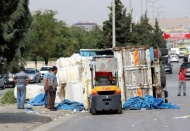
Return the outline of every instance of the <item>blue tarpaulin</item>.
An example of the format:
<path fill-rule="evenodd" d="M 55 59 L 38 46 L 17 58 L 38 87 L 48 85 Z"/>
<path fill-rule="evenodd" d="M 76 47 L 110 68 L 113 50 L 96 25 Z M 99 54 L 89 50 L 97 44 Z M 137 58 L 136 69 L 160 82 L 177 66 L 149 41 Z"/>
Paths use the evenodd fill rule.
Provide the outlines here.
<path fill-rule="evenodd" d="M 179 109 L 179 107 L 175 104 L 168 103 L 164 103 L 163 99 L 161 98 L 157 98 L 157 99 L 149 95 L 147 95 L 143 98 L 144 97 L 137 97 L 131 98 L 124 103 L 123 108 L 123 109 L 128 110 L 139 110 L 143 108 L 150 109 L 150 110 L 155 109 Z"/>
<path fill-rule="evenodd" d="M 64 100 L 60 103 L 58 104 L 56 108 L 62 110 L 72 110 L 76 109 L 77 111 L 81 111 L 85 109 L 83 104 L 82 103 L 71 101 L 66 99 Z"/>
<path fill-rule="evenodd" d="M 29 101 L 28 104 L 30 104 L 32 106 L 43 106 L 45 101 L 45 94 L 38 94 L 35 98 Z"/>
<path fill-rule="evenodd" d="M 85 109 L 83 104 L 82 103 L 71 101 L 66 99 L 61 102 L 59 103 L 58 104 L 56 108 L 62 110 L 72 110 L 76 109 L 77 111 L 81 111 Z M 28 102 L 28 104 L 30 104 L 32 106 L 43 106 L 45 101 L 44 100 L 45 96 L 44 98 L 45 94 L 40 94 L 35 97 L 35 98 Z"/>

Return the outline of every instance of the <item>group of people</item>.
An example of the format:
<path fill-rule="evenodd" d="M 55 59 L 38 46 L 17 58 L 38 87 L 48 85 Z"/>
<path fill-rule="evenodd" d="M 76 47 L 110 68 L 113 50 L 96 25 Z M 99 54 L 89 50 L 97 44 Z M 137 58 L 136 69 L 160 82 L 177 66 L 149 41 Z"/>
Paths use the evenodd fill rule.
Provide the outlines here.
<path fill-rule="evenodd" d="M 48 73 L 44 75 L 44 79 L 43 77 L 44 83 L 45 99 L 45 103 L 44 103 L 46 108 L 50 109 L 50 111 L 56 111 L 56 108 L 54 107 L 56 94 L 57 88 L 57 79 L 56 75 L 57 71 L 57 67 L 56 66 L 52 66 L 54 67 L 50 68 Z M 15 75 L 14 80 L 14 81 L 17 86 L 17 109 L 24 109 L 24 106 L 26 94 L 26 87 L 30 81 L 30 77 L 24 72 L 26 68 L 22 67 L 20 69 L 20 72 Z"/>
<path fill-rule="evenodd" d="M 52 66 L 54 67 L 50 68 L 48 73 L 44 75 L 43 79 L 44 83 L 45 99 L 45 103 L 44 103 L 46 108 L 50 109 L 50 111 L 56 111 L 56 108 L 54 107 L 56 94 L 57 88 L 57 79 L 56 75 L 57 71 L 57 67 L 56 66 Z"/>

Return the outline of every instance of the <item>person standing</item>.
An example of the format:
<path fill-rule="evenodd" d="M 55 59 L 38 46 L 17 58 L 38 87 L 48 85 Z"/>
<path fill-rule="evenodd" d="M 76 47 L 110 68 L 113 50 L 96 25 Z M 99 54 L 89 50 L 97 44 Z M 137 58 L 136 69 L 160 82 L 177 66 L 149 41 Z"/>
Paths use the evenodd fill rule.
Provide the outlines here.
<path fill-rule="evenodd" d="M 179 97 L 181 94 L 181 90 L 183 84 L 183 95 L 186 96 L 186 76 L 187 70 L 182 66 L 181 66 L 178 73 L 179 75 L 179 82 L 178 95 Z"/>
<path fill-rule="evenodd" d="M 49 100 L 50 111 L 56 111 L 56 108 L 54 107 L 56 94 L 57 88 L 58 83 L 57 85 L 57 79 L 56 75 L 57 71 L 57 67 L 55 66 L 53 66 L 52 71 L 53 72 L 49 73 L 48 78 L 48 90 L 50 99 Z"/>
<path fill-rule="evenodd" d="M 44 98 L 44 102 L 45 108 L 49 108 L 49 99 L 48 86 L 48 77 L 47 79 L 48 75 L 52 72 L 52 67 L 50 68 L 49 69 L 48 73 L 45 74 L 43 78 L 44 86 L 44 91 L 45 93 Z"/>
<path fill-rule="evenodd" d="M 29 76 L 24 72 L 25 70 L 24 66 L 23 68 L 22 66 L 20 69 L 20 72 L 15 75 L 14 78 L 15 85 L 17 85 L 17 109 L 24 109 L 24 106 L 26 94 L 26 87 L 28 84 L 30 80 Z"/>

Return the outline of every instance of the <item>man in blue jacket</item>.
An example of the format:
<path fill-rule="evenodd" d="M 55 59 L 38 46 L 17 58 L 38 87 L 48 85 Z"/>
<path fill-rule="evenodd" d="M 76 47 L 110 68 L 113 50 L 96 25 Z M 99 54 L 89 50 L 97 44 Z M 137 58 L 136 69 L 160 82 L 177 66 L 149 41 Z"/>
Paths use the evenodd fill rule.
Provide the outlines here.
<path fill-rule="evenodd" d="M 24 66 L 23 68 L 22 66 L 20 69 L 20 72 L 15 75 L 14 80 L 16 86 L 17 84 L 17 109 L 24 109 L 24 106 L 26 94 L 26 87 L 28 84 L 30 80 L 29 76 L 24 72 L 25 70 Z"/>
<path fill-rule="evenodd" d="M 44 97 L 45 101 L 44 99 L 45 103 L 44 101 L 45 108 L 49 108 L 49 99 L 48 86 L 48 76 L 52 71 L 52 67 L 50 68 L 49 69 L 48 73 L 44 74 L 43 80 L 44 82 L 44 89 L 45 95 Z"/>
<path fill-rule="evenodd" d="M 56 75 L 57 71 L 57 67 L 55 66 L 53 66 L 52 71 L 53 72 L 49 73 L 48 78 L 48 90 L 50 99 L 49 100 L 50 111 L 56 111 L 56 108 L 54 107 L 56 94 L 57 88 L 58 82 L 57 84 L 57 79 Z"/>

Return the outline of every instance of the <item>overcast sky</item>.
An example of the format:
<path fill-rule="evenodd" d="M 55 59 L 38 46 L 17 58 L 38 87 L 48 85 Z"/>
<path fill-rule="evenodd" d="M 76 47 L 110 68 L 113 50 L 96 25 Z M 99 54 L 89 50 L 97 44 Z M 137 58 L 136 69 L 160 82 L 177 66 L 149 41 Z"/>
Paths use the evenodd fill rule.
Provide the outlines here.
<path fill-rule="evenodd" d="M 112 0 L 30 0 L 30 4 L 29 5 L 31 12 L 33 12 L 37 10 L 42 10 L 49 9 L 58 11 L 58 13 L 56 16 L 57 19 L 65 21 L 67 24 L 71 25 L 78 22 L 85 21 L 89 21 L 94 22 L 98 24 L 102 24 L 102 22 L 108 19 L 108 15 L 110 12 L 108 8 L 107 7 L 111 5 Z M 160 15 L 160 18 L 173 18 L 190 17 L 190 0 L 149 0 L 147 9 L 148 11 L 148 16 L 151 20 L 153 17 L 153 2 L 149 2 L 152 1 L 156 1 L 158 2 L 154 2 L 154 15 L 155 17 L 159 14 L 155 11 L 158 11 Z M 141 15 L 141 0 L 131 0 L 131 6 L 133 10 L 133 19 L 134 21 L 138 20 Z M 128 12 L 129 10 L 129 0 L 121 0 L 123 4 L 127 9 Z M 146 0 L 142 0 L 143 2 L 143 12 L 145 12 L 146 8 Z"/>

